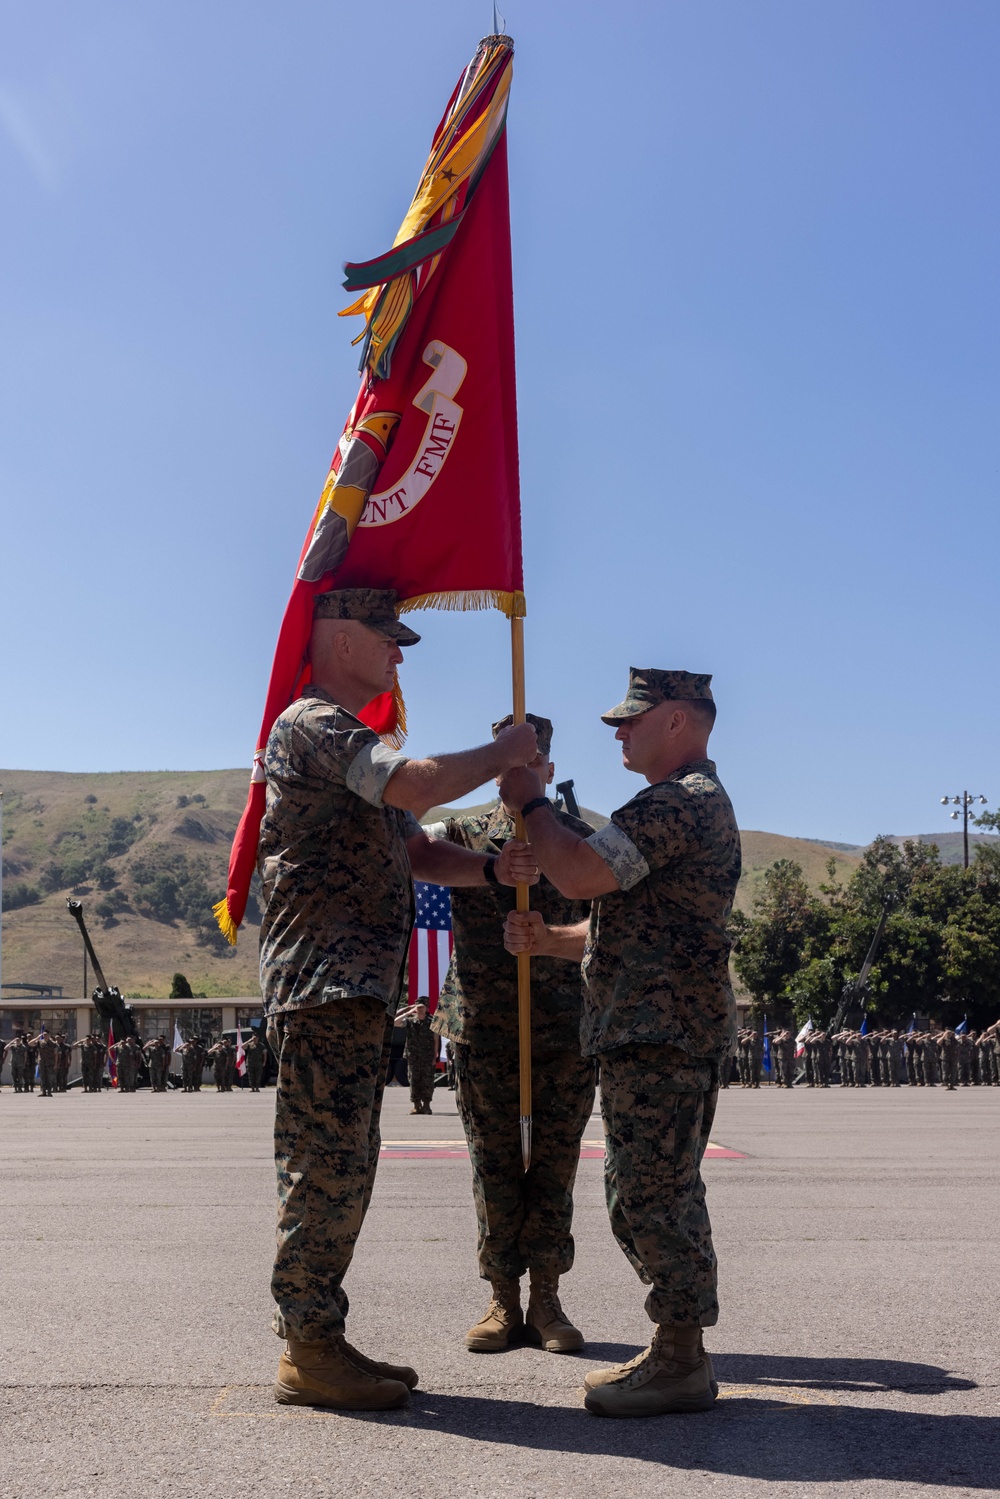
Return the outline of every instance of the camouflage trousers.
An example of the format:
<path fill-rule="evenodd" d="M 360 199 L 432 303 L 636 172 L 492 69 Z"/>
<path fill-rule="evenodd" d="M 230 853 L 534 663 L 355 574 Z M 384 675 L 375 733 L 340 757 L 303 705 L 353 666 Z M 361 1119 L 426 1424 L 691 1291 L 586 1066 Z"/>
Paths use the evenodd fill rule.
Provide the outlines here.
<path fill-rule="evenodd" d="M 616 1048 L 600 1055 L 601 1103 L 606 1139 L 605 1180 L 607 1205 L 614 1237 L 644 1283 L 652 1287 L 644 1305 L 648 1315 L 655 1323 L 715 1325 L 718 1319 L 717 1270 L 701 1166 L 718 1100 L 718 1065 L 696 1061 L 670 1046 L 649 1044 Z"/>
<path fill-rule="evenodd" d="M 251 1091 L 259 1091 L 261 1084 L 264 1067 L 264 1057 L 257 1052 L 247 1057 L 247 1077 Z"/>
<path fill-rule="evenodd" d="M 276 1309 L 271 1326 L 279 1337 L 322 1343 L 343 1331 L 350 1303 L 342 1285 L 371 1199 L 380 1148 L 379 1117 L 393 1027 L 382 1002 L 370 997 L 357 997 L 334 1004 L 270 1017 L 266 1036 L 278 1060 L 275 1126 L 275 1157 L 278 1193 L 277 1247 L 271 1284 Z"/>
<path fill-rule="evenodd" d="M 407 1058 L 407 1067 L 411 1102 L 416 1108 L 428 1105 L 432 1102 L 435 1078 L 434 1064 L 432 1058 Z"/>
<path fill-rule="evenodd" d="M 528 1172 L 523 1171 L 519 1125 L 520 1107 L 517 1053 L 499 1056 L 493 1051 L 480 1052 L 465 1044 L 452 1042 L 457 1102 L 466 1135 L 473 1172 L 473 1188 L 478 1227 L 478 1260 L 482 1279 L 519 1278 L 529 1269 L 557 1276 L 567 1273 L 573 1264 L 574 1243 L 572 1235 L 573 1193 L 583 1134 L 594 1104 L 595 1064 L 575 1049 L 533 1054 L 532 1159 Z"/>

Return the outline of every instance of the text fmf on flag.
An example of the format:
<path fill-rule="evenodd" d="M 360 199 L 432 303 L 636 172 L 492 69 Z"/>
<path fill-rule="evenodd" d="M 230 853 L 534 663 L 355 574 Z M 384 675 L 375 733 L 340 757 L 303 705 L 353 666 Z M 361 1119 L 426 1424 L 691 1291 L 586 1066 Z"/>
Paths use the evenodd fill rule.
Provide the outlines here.
<path fill-rule="evenodd" d="M 277 642 L 254 760 L 248 801 L 233 842 L 225 899 L 214 907 L 219 926 L 232 944 L 245 912 L 265 804 L 264 749 L 273 724 L 309 681 L 308 653 L 314 597 L 335 588 L 376 587 L 396 590 L 401 608 L 500 609 L 513 619 L 524 615 L 513 332 L 513 300 L 505 124 L 514 53 L 510 37 L 486 36 L 458 82 L 439 125 L 416 192 L 391 249 L 369 262 L 346 265 L 345 288 L 361 295 L 344 313 L 364 316 L 361 384 L 308 529 Z M 360 715 L 376 732 L 399 744 L 406 726 L 399 687 L 374 699 Z"/>
<path fill-rule="evenodd" d="M 415 885 L 415 923 L 409 944 L 407 996 L 411 1005 L 423 999 L 432 1013 L 436 1009 L 439 993 L 449 966 L 454 945 L 452 928 L 450 892 L 446 887 L 417 881 Z"/>

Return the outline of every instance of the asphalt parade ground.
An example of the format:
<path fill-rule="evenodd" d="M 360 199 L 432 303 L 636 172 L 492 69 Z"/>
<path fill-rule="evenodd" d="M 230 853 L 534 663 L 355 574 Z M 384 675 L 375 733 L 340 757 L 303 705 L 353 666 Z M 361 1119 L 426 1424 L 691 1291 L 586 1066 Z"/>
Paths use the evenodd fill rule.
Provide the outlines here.
<path fill-rule="evenodd" d="M 724 1093 L 713 1137 L 726 1150 L 704 1166 L 721 1268 L 722 1321 L 708 1336 L 722 1392 L 713 1412 L 612 1422 L 585 1413 L 579 1389 L 590 1366 L 629 1358 L 649 1340 L 641 1287 L 609 1236 L 599 1148 L 584 1149 L 577 1187 L 577 1265 L 563 1283 L 565 1307 L 589 1339 L 583 1355 L 557 1356 L 524 1346 L 496 1356 L 466 1353 L 463 1338 L 487 1300 L 475 1270 L 470 1175 L 452 1095 L 438 1089 L 433 1117 L 410 1118 L 407 1092 L 389 1089 L 382 1121 L 386 1152 L 349 1282 L 352 1340 L 368 1353 L 414 1363 L 422 1378 L 409 1409 L 382 1416 L 280 1410 L 270 1396 L 280 1345 L 269 1329 L 273 1202 L 270 1132 L 274 1093 L 20 1096 L 0 1094 L 3 1220 L 0 1409 L 0 1492 L 8 1499 L 47 1496 L 373 1495 L 595 1499 L 672 1495 L 958 1495 L 1000 1491 L 1000 1298 L 997 1253 L 1000 1200 L 1000 1091 L 994 1089 Z M 586 1139 L 601 1138 L 596 1115 Z"/>

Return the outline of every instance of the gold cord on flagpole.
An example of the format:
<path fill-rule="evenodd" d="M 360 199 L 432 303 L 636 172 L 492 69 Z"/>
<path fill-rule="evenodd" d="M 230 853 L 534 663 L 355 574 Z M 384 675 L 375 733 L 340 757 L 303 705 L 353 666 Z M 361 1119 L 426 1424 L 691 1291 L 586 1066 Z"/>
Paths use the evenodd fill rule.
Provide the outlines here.
<path fill-rule="evenodd" d="M 529 954 L 520 952 L 517 956 L 520 1104 L 520 1132 L 523 1169 L 527 1171 L 531 1162 L 532 1132 L 531 982 Z M 513 704 L 513 723 L 524 723 L 526 715 L 525 673 L 523 617 L 511 617 Z M 516 887 L 517 912 L 527 912 L 530 904 L 528 885 L 519 883 Z M 518 839 L 526 842 L 526 828 L 522 816 L 518 813 L 515 819 L 515 832 Z"/>

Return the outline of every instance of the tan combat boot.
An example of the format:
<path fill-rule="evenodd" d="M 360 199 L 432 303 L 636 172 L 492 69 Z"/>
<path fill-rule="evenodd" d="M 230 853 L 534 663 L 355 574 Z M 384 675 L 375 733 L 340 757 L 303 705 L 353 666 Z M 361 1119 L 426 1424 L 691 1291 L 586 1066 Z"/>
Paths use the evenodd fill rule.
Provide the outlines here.
<path fill-rule="evenodd" d="M 467 1333 L 466 1346 L 471 1351 L 492 1352 L 506 1350 L 512 1340 L 518 1340 L 523 1330 L 524 1321 L 520 1303 L 520 1284 L 516 1279 L 498 1278 L 492 1282 L 493 1295 L 484 1317 Z"/>
<path fill-rule="evenodd" d="M 347 1355 L 342 1334 L 323 1343 L 302 1343 L 289 1339 L 286 1351 L 281 1355 L 274 1397 L 281 1404 L 318 1406 L 349 1410 L 387 1410 L 403 1405 L 409 1399 L 409 1390 L 404 1382 L 371 1374 Z"/>
<path fill-rule="evenodd" d="M 530 1292 L 525 1322 L 525 1333 L 527 1340 L 546 1351 L 565 1352 L 579 1350 L 584 1344 L 583 1334 L 565 1316 L 558 1297 L 558 1277 L 531 1271 Z"/>
<path fill-rule="evenodd" d="M 596 1414 L 615 1417 L 633 1417 L 708 1410 L 715 1403 L 718 1390 L 710 1360 L 703 1350 L 701 1329 L 697 1327 L 677 1327 L 660 1324 L 649 1348 L 637 1358 L 620 1368 L 593 1372 L 585 1377 L 587 1393 L 584 1403 L 587 1409 Z"/>
<path fill-rule="evenodd" d="M 417 1387 L 419 1380 L 417 1372 L 411 1366 L 400 1366 L 387 1362 L 368 1358 L 345 1340 L 343 1344 L 343 1349 L 348 1358 L 364 1372 L 382 1379 L 394 1380 L 405 1384 L 410 1391 Z"/>

